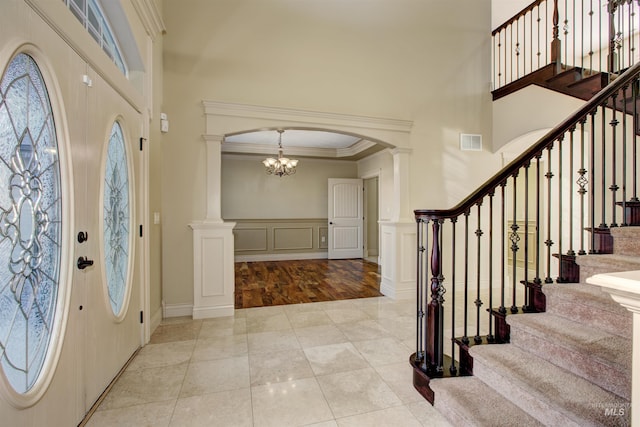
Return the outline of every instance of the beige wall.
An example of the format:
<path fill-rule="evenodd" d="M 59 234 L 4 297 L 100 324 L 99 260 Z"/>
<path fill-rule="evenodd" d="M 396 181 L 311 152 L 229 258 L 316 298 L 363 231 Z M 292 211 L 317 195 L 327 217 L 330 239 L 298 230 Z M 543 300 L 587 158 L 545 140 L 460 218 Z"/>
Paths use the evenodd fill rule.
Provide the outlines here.
<path fill-rule="evenodd" d="M 492 0 L 492 17 L 491 28 L 493 29 L 497 27 L 532 3 L 532 0 Z M 553 1 L 549 1 L 549 5 L 553 6 Z"/>
<path fill-rule="evenodd" d="M 149 140 L 146 147 L 149 152 L 149 218 L 147 218 L 150 246 L 149 260 L 150 264 L 150 301 L 151 317 L 158 317 L 158 312 L 161 308 L 162 300 L 162 236 L 161 232 L 162 212 L 162 135 L 160 131 L 160 122 L 159 117 L 162 110 L 163 100 L 163 36 L 157 35 L 152 47 L 152 54 L 153 62 L 150 66 L 150 75 L 152 79 L 152 116 L 150 122 Z M 160 217 L 160 224 L 154 223 L 154 213 L 158 213 Z M 154 0 L 161 13 L 162 0 Z"/>
<path fill-rule="evenodd" d="M 365 233 L 366 243 L 365 247 L 366 251 L 366 256 L 377 256 L 379 252 L 379 234 L 378 213 L 379 209 L 378 196 L 378 177 L 363 180 L 364 181 L 365 205 L 365 218 L 366 226 Z"/>
<path fill-rule="evenodd" d="M 366 2 L 274 0 L 267 2 L 259 0 L 234 1 L 230 0 L 164 0 L 164 16 L 167 29 L 164 53 L 164 105 L 171 121 L 171 132 L 163 136 L 162 198 L 163 224 L 163 264 L 164 300 L 170 304 L 191 303 L 193 277 L 192 239 L 188 223 L 205 217 L 205 146 L 201 137 L 205 130 L 201 100 L 210 100 L 407 120 L 412 120 L 410 172 L 410 209 L 449 206 L 467 195 L 480 178 L 487 178 L 500 164 L 499 157 L 488 152 L 464 153 L 458 150 L 459 132 L 483 134 L 486 146 L 491 146 L 490 51 L 491 0 L 460 0 L 455 5 L 439 0 L 370 0 Z M 392 193 L 393 168 L 381 180 L 381 194 Z M 390 214 L 384 211 L 385 199 L 381 196 L 381 220 Z M 223 216 L 230 215 L 223 201 Z M 302 179 L 302 171 L 293 179 Z"/>
<path fill-rule="evenodd" d="M 265 169 L 261 162 L 265 156 L 222 155 L 222 216 L 225 220 L 242 219 L 283 219 L 306 218 L 328 218 L 328 178 L 357 178 L 357 164 L 352 161 L 324 160 L 296 157 L 299 161 L 297 174 L 287 177 L 279 177 L 266 174 Z"/>
<path fill-rule="evenodd" d="M 532 85 L 506 97 L 499 99 L 493 103 L 493 110 L 494 132 L 493 149 L 496 151 L 509 148 L 504 145 L 524 135 L 535 131 L 553 128 L 584 104 L 582 100 Z M 528 115 L 523 115 L 521 111 L 527 111 Z M 537 108 L 531 106 L 545 106 Z M 529 143 L 537 142 L 533 140 Z"/>

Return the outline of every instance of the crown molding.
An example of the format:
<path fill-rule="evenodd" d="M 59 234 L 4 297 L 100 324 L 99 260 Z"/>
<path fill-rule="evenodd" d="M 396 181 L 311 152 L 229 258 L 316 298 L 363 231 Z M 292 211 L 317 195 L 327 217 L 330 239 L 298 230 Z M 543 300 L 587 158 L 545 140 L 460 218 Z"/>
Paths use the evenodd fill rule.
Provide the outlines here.
<path fill-rule="evenodd" d="M 360 140 L 349 147 L 336 149 L 336 157 L 346 157 L 355 156 L 365 150 L 377 145 L 377 144 L 371 141 L 365 140 Z"/>
<path fill-rule="evenodd" d="M 277 155 L 278 148 L 274 145 L 242 143 L 232 143 L 225 142 L 220 146 L 223 153 L 249 154 L 264 155 Z M 324 158 L 334 158 L 338 157 L 335 149 L 329 148 L 290 147 L 285 147 L 284 150 L 287 156 L 321 157 Z"/>
<path fill-rule="evenodd" d="M 162 35 L 166 33 L 166 27 L 164 23 L 160 12 L 156 4 L 153 0 L 130 0 L 133 6 L 148 35 L 151 37 L 152 41 L 156 40 L 158 34 Z"/>

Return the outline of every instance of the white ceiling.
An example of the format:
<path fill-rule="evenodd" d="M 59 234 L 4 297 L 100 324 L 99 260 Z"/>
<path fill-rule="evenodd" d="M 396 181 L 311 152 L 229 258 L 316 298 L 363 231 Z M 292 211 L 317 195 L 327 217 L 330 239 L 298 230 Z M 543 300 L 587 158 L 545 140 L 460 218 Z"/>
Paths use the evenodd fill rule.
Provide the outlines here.
<path fill-rule="evenodd" d="M 323 131 L 303 130 L 290 129 L 292 130 L 285 130 L 282 135 L 282 143 L 283 147 L 304 147 L 327 148 L 337 149 L 349 147 L 362 139 L 355 136 Z M 277 130 L 270 130 L 268 131 L 262 131 L 250 132 L 226 137 L 224 142 L 235 143 L 244 143 L 270 145 L 277 148 L 279 136 Z"/>
<path fill-rule="evenodd" d="M 293 129 L 285 129 L 282 135 L 282 145 L 285 154 L 290 155 L 324 158 L 336 158 L 354 160 L 361 158 L 383 149 L 384 147 L 356 136 L 326 131 Z M 279 137 L 277 130 L 262 130 L 226 136 L 222 147 L 224 153 L 254 154 L 271 155 L 277 153 Z"/>

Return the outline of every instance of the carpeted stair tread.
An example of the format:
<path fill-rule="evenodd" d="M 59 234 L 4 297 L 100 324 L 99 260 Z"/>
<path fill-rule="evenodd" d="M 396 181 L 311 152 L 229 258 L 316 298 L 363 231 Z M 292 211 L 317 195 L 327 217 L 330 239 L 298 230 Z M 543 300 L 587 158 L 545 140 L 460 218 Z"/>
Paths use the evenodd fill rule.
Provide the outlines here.
<path fill-rule="evenodd" d="M 637 270 L 640 269 L 640 259 L 638 256 L 617 254 L 600 254 L 596 255 L 589 255 L 577 256 L 575 260 L 577 264 L 581 267 L 581 280 L 582 278 L 582 268 L 589 269 L 597 269 L 601 272 L 611 272 Z"/>
<path fill-rule="evenodd" d="M 578 375 L 626 399 L 631 399 L 631 388 L 630 375 L 632 364 L 632 346 L 630 340 L 550 313 L 534 313 L 507 317 L 507 321 L 511 326 L 511 343 L 517 346 Z"/>
<path fill-rule="evenodd" d="M 600 287 L 584 283 L 574 284 L 550 284 L 542 287 L 547 299 L 547 312 L 587 325 L 591 326 L 595 329 L 601 329 L 609 333 L 631 339 L 632 331 L 632 316 L 630 312 L 615 302 L 607 293 L 603 292 Z"/>
<path fill-rule="evenodd" d="M 616 417 L 605 413 L 606 407 L 617 405 L 628 405 L 627 401 L 599 387 L 580 377 L 511 344 L 475 346 L 470 349 L 470 353 L 474 360 L 474 375 L 496 390 L 546 425 L 580 426 L 613 425 L 629 425 L 628 415 Z"/>
<path fill-rule="evenodd" d="M 457 378 L 437 379 L 431 381 L 430 386 L 437 396 L 433 404 L 454 426 L 490 426 L 494 427 L 529 426 L 540 426 L 544 425 L 497 392 L 475 377 L 455 377 Z"/>
<path fill-rule="evenodd" d="M 625 227 L 620 227 L 612 228 L 610 231 L 613 238 L 613 250 L 615 254 L 624 254 L 630 256 L 640 256 L 640 243 L 638 242 L 638 238 L 640 227 L 634 226 L 627 226 Z"/>

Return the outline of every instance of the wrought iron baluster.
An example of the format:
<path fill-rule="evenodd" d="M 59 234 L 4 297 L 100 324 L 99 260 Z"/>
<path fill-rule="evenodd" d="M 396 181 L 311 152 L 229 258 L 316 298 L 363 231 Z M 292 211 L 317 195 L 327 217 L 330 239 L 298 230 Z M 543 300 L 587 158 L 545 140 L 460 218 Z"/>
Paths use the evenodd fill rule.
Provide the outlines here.
<path fill-rule="evenodd" d="M 573 248 L 574 232 L 574 199 L 573 180 L 569 179 L 569 239 L 569 248 L 566 254 L 571 257 L 575 256 L 575 252 Z M 569 157 L 569 173 L 572 174 L 574 170 L 574 136 L 576 129 L 575 125 L 569 129 L 570 134 L 569 149 L 570 154 Z"/>
<path fill-rule="evenodd" d="M 589 40 L 589 69 L 590 73 L 593 72 L 593 54 L 594 56 L 593 47 L 593 39 L 594 35 L 593 30 L 593 14 L 594 16 L 593 7 L 593 0 L 589 0 L 590 2 L 590 10 L 588 14 L 589 16 L 589 24 L 590 28 L 589 35 L 590 35 Z"/>
<path fill-rule="evenodd" d="M 546 148 L 547 152 L 547 173 L 544 175 L 547 179 L 547 219 L 547 238 L 545 242 L 546 248 L 546 268 L 547 272 L 546 274 L 545 283 L 553 283 L 551 276 L 551 248 L 554 242 L 551 239 L 551 227 L 552 185 L 552 179 L 554 175 L 551 168 L 552 163 L 551 160 L 551 151 L 553 147 L 553 142 Z"/>
<path fill-rule="evenodd" d="M 536 163 L 536 236 L 535 240 L 536 244 L 536 255 L 535 253 L 536 261 L 536 276 L 533 283 L 539 284 L 542 283 L 540 272 L 541 266 L 540 260 L 541 260 L 540 246 L 541 238 L 541 229 L 540 227 L 541 221 L 541 164 L 542 152 L 535 155 Z"/>
<path fill-rule="evenodd" d="M 598 10 L 599 16 L 599 27 L 597 35 L 598 37 L 598 46 L 600 43 L 599 37 L 602 33 L 602 0 L 599 0 Z M 603 49 L 599 47 L 599 61 L 600 67 L 599 71 L 602 71 L 607 69 L 603 66 Z"/>
<path fill-rule="evenodd" d="M 640 80 L 637 78 L 632 81 L 633 107 L 633 126 L 632 163 L 632 191 L 633 195 L 631 199 L 632 202 L 636 202 L 640 201 L 637 191 L 637 181 L 638 177 L 637 170 L 637 163 L 638 159 L 637 154 L 637 135 L 640 130 L 640 126 L 638 122 L 638 116 L 639 112 L 637 107 L 640 89 Z"/>
<path fill-rule="evenodd" d="M 513 176 L 513 192 L 512 196 L 513 198 L 512 202 L 513 208 L 513 221 L 511 227 L 511 232 L 510 236 L 512 256 L 512 304 L 510 309 L 512 313 L 518 313 L 518 308 L 516 303 L 517 279 L 517 253 L 519 249 L 518 244 L 520 238 L 517 232 L 519 228 L 517 221 L 517 172 Z"/>
<path fill-rule="evenodd" d="M 520 21 L 519 18 L 516 22 L 516 43 L 515 47 L 516 59 L 516 79 L 520 78 L 520 40 L 519 42 L 520 36 Z"/>
<path fill-rule="evenodd" d="M 568 13 L 567 0 L 565 0 L 565 6 L 564 10 L 565 18 L 563 22 L 563 26 L 564 42 L 565 50 L 564 48 L 565 58 L 564 63 L 567 67 L 569 66 L 568 59 L 568 48 L 567 50 L 568 44 L 568 22 L 569 24 L 568 17 Z M 574 51 L 575 53 L 575 48 Z"/>
<path fill-rule="evenodd" d="M 595 145 L 596 121 L 595 116 L 597 113 L 597 109 L 594 109 L 590 114 L 591 118 L 590 125 L 591 123 L 590 142 L 590 172 L 589 170 L 590 177 L 589 181 L 590 193 L 591 195 L 589 199 L 590 205 L 590 222 L 589 226 L 590 230 L 590 244 L 589 253 L 592 254 L 596 253 L 595 244 L 595 202 L 596 198 L 595 187 Z"/>
<path fill-rule="evenodd" d="M 529 39 L 531 42 L 531 46 L 529 47 L 530 65 L 530 72 L 533 72 L 534 68 L 533 55 L 533 9 L 532 9 L 529 15 L 530 25 L 530 34 Z M 525 68 L 525 75 L 526 73 L 526 66 Z"/>
<path fill-rule="evenodd" d="M 469 261 L 469 216 L 470 212 L 466 211 L 464 214 L 465 218 L 465 228 L 464 232 L 465 246 L 465 252 L 464 257 L 465 261 L 464 274 L 464 313 L 463 311 L 464 328 L 462 340 L 463 344 L 468 344 L 469 342 L 467 324 L 468 326 L 468 299 L 469 271 L 468 267 Z"/>
<path fill-rule="evenodd" d="M 581 63 L 581 67 L 583 75 L 584 75 L 585 71 L 584 64 L 584 56 L 585 58 L 584 51 L 585 53 L 584 46 L 584 42 L 585 38 L 583 33 L 583 35 L 580 39 L 581 46 L 580 51 Z M 581 15 L 581 27 L 584 34 L 584 4 L 584 0 L 581 0 L 581 9 L 579 9 L 583 12 L 579 15 Z"/>
<path fill-rule="evenodd" d="M 601 223 L 599 226 L 600 229 L 607 229 L 606 220 L 606 112 L 605 103 L 601 107 L 602 120 L 601 127 L 601 142 L 601 171 L 602 175 L 601 180 Z"/>
<path fill-rule="evenodd" d="M 628 94 L 629 86 L 625 85 L 622 89 L 623 100 L 622 123 L 622 158 L 623 156 L 622 165 L 622 199 L 621 203 L 623 212 L 622 219 L 622 226 L 628 226 L 626 213 L 627 209 L 627 181 L 628 179 L 627 172 L 627 104 L 629 101 Z"/>
<path fill-rule="evenodd" d="M 612 175 L 612 182 L 609 189 L 612 193 L 611 214 L 611 223 L 609 226 L 613 228 L 618 226 L 616 219 L 616 210 L 617 192 L 619 188 L 617 184 L 617 178 L 616 174 L 617 170 L 616 164 L 617 154 L 617 127 L 619 123 L 617 119 L 617 92 L 613 94 L 611 99 L 612 107 L 612 119 L 610 123 L 611 129 L 611 133 L 612 157 L 611 161 Z M 605 143 L 603 139 L 603 152 Z M 604 156 L 603 161 L 604 163 Z"/>
<path fill-rule="evenodd" d="M 558 283 L 564 281 L 564 268 L 562 260 L 563 228 L 563 209 L 562 184 L 563 162 L 563 154 L 562 156 L 564 136 L 563 135 L 557 139 L 558 145 L 558 183 L 557 185 L 558 191 L 558 253 L 559 265 L 558 270 L 559 274 L 557 278 Z"/>
<path fill-rule="evenodd" d="M 481 282 L 481 238 L 483 234 L 481 227 L 481 211 L 482 201 L 477 203 L 477 227 L 475 234 L 477 238 L 476 275 L 476 299 L 474 303 L 476 307 L 476 333 L 474 337 L 474 341 L 477 345 L 482 342 L 482 338 L 480 336 L 480 312 L 482 304 L 480 292 Z"/>
<path fill-rule="evenodd" d="M 512 82 L 514 81 L 513 74 L 513 55 L 511 55 L 510 66 L 510 82 Z M 510 45 L 513 49 L 514 44 L 513 43 L 513 25 L 511 25 L 510 28 Z"/>
<path fill-rule="evenodd" d="M 636 33 L 636 29 L 635 14 L 636 16 L 635 7 L 635 2 L 630 2 L 629 27 L 630 38 L 629 47 L 630 51 L 629 55 L 630 61 L 629 66 L 633 66 L 635 63 L 635 53 L 636 39 L 634 36 Z"/>
<path fill-rule="evenodd" d="M 456 253 L 456 226 L 458 218 L 456 217 L 451 218 L 452 228 L 452 260 L 451 283 L 451 331 L 452 338 L 455 336 L 455 322 L 456 318 L 455 314 L 456 308 Z M 457 372 L 455 354 L 456 344 L 453 339 L 451 341 L 451 358 L 450 373 L 454 376 Z"/>
<path fill-rule="evenodd" d="M 524 166 L 525 193 L 524 198 L 524 270 L 523 274 L 524 274 L 523 282 L 526 288 L 529 284 L 528 269 L 529 263 L 529 253 L 528 249 L 529 245 L 529 195 L 529 174 L 530 162 L 526 162 Z M 525 292 L 525 299 L 523 307 L 523 310 L 528 310 L 531 303 L 529 296 L 529 292 Z"/>
<path fill-rule="evenodd" d="M 506 314 L 505 297 L 505 292 L 506 284 L 505 280 L 506 274 L 506 269 L 505 256 L 507 248 L 506 247 L 506 239 L 505 235 L 506 233 L 507 223 L 505 209 L 505 201 L 506 193 L 505 189 L 506 185 L 506 181 L 500 184 L 501 188 L 501 224 L 500 228 L 501 234 L 501 301 L 499 311 L 502 314 Z"/>
<path fill-rule="evenodd" d="M 493 343 L 495 339 L 493 332 L 493 316 L 491 312 L 493 308 L 493 207 L 495 191 L 493 188 L 489 194 L 489 230 L 488 253 L 489 260 L 488 261 L 489 302 L 488 315 L 489 332 L 487 337 L 488 343 Z"/>
<path fill-rule="evenodd" d="M 586 187 L 588 181 L 585 177 L 586 172 L 584 161 L 585 163 L 585 124 L 587 120 L 586 116 L 580 119 L 580 161 L 581 165 L 578 171 L 579 176 L 576 182 L 579 186 L 578 193 L 580 196 L 580 248 L 577 254 L 582 255 L 586 254 L 584 238 L 585 228 L 585 202 L 584 197 L 587 192 Z"/>
<path fill-rule="evenodd" d="M 540 27 L 541 23 L 540 10 L 540 6 L 538 5 L 536 9 L 537 11 L 537 68 L 540 68 L 540 58 L 541 54 L 540 45 L 540 33 L 541 35 Z"/>

